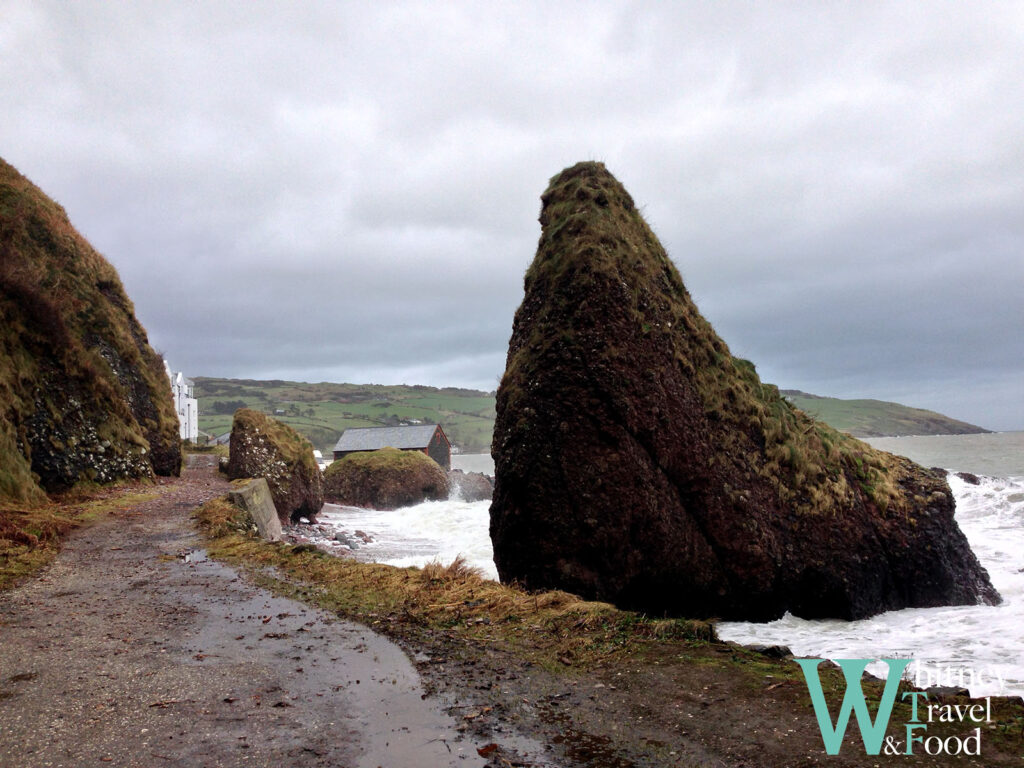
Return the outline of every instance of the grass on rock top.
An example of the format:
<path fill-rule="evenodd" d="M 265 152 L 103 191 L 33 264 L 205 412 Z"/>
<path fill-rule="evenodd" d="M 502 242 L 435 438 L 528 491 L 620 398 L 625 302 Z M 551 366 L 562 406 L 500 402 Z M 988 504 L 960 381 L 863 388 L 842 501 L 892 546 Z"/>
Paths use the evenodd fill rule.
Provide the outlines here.
<path fill-rule="evenodd" d="M 325 498 L 334 502 L 356 506 L 390 509 L 417 503 L 424 499 L 439 500 L 447 497 L 449 488 L 447 474 L 439 464 L 422 452 L 385 447 L 377 450 L 352 453 L 330 464 L 324 474 Z"/>
<path fill-rule="evenodd" d="M 261 412 L 249 409 L 240 409 L 234 414 L 233 431 L 238 430 L 247 433 L 260 433 L 268 438 L 278 451 L 282 460 L 288 465 L 301 465 L 311 472 L 320 470 L 313 456 L 313 446 L 308 440 L 291 427 Z"/>
<path fill-rule="evenodd" d="M 333 475 L 350 468 L 354 468 L 369 473 L 393 473 L 412 472 L 425 467 L 439 467 L 429 456 L 419 451 L 403 450 L 391 447 L 387 447 L 370 451 L 361 451 L 349 454 L 329 465 L 325 472 L 325 480 Z"/>
<path fill-rule="evenodd" d="M 541 233 L 537 256 L 524 277 L 527 296 L 536 285 L 544 296 L 581 296 L 592 286 L 616 291 L 638 334 L 653 335 L 667 347 L 666 364 L 677 366 L 694 382 L 706 416 L 721 427 L 723 453 L 741 457 L 748 471 L 767 479 L 774 486 L 782 503 L 792 506 L 799 514 L 833 514 L 849 505 L 854 492 L 847 478 L 852 478 L 881 511 L 895 512 L 906 503 L 896 486 L 900 463 L 895 458 L 806 415 L 791 405 L 773 385 L 761 383 L 752 362 L 734 357 L 695 306 L 676 268 L 624 188 L 599 162 L 584 162 L 555 175 L 542 197 Z M 534 318 L 531 337 L 511 352 L 502 385 L 513 411 L 532 381 L 531 361 L 552 344 L 575 345 L 575 330 L 562 321 L 572 308 L 543 304 Z M 613 357 L 619 353 L 613 346 L 603 353 Z"/>

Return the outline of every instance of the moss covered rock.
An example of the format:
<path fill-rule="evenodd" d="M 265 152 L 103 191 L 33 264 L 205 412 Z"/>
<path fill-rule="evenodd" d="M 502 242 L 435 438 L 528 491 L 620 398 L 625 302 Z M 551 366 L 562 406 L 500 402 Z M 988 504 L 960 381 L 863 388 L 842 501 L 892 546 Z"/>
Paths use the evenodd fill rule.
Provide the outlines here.
<path fill-rule="evenodd" d="M 393 448 L 385 448 L 380 450 L 354 453 L 332 463 L 325 472 L 325 497 L 329 502 L 366 508 L 393 509 L 448 497 L 449 488 L 446 472 L 432 459 L 419 451 L 404 451 Z"/>
<path fill-rule="evenodd" d="M 227 474 L 232 479 L 261 477 L 266 479 L 281 522 L 286 525 L 304 516 L 313 521 L 323 505 L 323 477 L 314 457 L 312 444 L 290 427 L 260 412 L 248 409 L 239 409 L 234 415 L 231 435 Z"/>
<path fill-rule="evenodd" d="M 179 427 L 163 362 L 150 346 L 115 269 L 72 227 L 63 209 L 4 161 L 0 159 L 0 497 L 28 501 L 42 500 L 44 491 L 65 489 L 81 481 L 105 482 L 126 478 L 179 474 L 181 465 Z"/>
<path fill-rule="evenodd" d="M 953 518 L 953 498 L 943 477 L 844 435 L 794 409 L 773 386 L 761 382 L 751 362 L 735 358 L 694 305 L 678 273 L 623 186 L 599 163 L 581 163 L 555 176 L 542 198 L 541 235 L 536 257 L 525 277 L 525 296 L 515 318 L 504 377 L 498 391 L 493 453 L 497 471 L 490 530 L 501 580 L 516 580 L 529 588 L 559 588 L 649 612 L 752 619 L 774 619 L 788 610 L 800 616 L 858 618 L 888 609 L 999 600 Z"/>

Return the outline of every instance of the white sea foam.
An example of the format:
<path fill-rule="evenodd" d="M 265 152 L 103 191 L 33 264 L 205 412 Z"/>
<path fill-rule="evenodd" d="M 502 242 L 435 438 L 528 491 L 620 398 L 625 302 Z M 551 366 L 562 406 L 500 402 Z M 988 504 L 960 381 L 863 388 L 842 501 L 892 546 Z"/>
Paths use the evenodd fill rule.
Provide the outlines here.
<path fill-rule="evenodd" d="M 497 579 L 489 533 L 489 501 L 467 502 L 457 499 L 433 501 L 391 511 L 377 511 L 327 504 L 318 517 L 319 521 L 349 531 L 360 530 L 373 537 L 373 542 L 361 547 L 356 553 L 357 558 L 399 566 L 421 566 L 436 559 L 446 565 L 460 555 L 471 565 L 480 569 L 488 579 Z"/>

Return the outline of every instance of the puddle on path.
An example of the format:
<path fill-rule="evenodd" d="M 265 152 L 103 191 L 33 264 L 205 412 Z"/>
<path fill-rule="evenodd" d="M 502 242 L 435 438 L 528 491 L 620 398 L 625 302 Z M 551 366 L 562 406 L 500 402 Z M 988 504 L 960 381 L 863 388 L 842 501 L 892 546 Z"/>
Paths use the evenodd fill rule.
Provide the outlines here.
<path fill-rule="evenodd" d="M 181 553 L 179 556 L 184 563 L 193 563 L 204 562 L 208 559 L 206 549 L 194 549 Z"/>
<path fill-rule="evenodd" d="M 442 766 L 483 766 L 485 762 L 477 753 L 477 745 L 462 738 L 451 717 L 434 701 L 425 700 L 420 680 L 411 662 L 396 644 L 362 626 L 333 618 L 292 600 L 279 597 L 241 581 L 232 569 L 207 559 L 204 550 L 194 550 L 182 560 L 193 565 L 189 575 L 206 583 L 202 599 L 189 589 L 180 595 L 198 611 L 198 631 L 184 649 L 188 664 L 252 661 L 271 667 L 281 680 L 281 691 L 265 695 L 267 706 L 301 707 L 309 711 L 337 709 L 343 719 L 337 738 L 346 738 L 343 729 L 355 730 L 361 754 L 357 764 L 360 768 Z"/>

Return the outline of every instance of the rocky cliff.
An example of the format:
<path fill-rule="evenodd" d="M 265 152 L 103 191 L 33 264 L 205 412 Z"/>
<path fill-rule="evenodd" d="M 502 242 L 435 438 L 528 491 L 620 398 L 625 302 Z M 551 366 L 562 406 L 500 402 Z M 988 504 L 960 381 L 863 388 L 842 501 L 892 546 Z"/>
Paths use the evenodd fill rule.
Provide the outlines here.
<path fill-rule="evenodd" d="M 4 161 L 0 159 L 0 497 L 23 501 L 39 501 L 44 491 L 64 489 L 84 480 L 106 482 L 123 478 L 178 474 L 181 463 L 178 423 L 163 362 L 150 346 L 115 269 L 72 227 L 63 209 Z"/>
<path fill-rule="evenodd" d="M 517 580 L 528 588 L 559 588 L 649 612 L 765 620 L 789 610 L 800 616 L 858 618 L 888 609 L 999 600 L 954 520 L 953 498 L 943 477 L 839 433 L 790 406 L 774 386 L 762 383 L 750 362 L 735 358 L 695 307 L 679 275 L 622 185 L 599 163 L 582 163 L 557 174 L 542 197 L 541 236 L 535 259 L 525 277 L 525 297 L 515 317 L 505 373 L 498 392 L 493 452 L 497 471 L 490 526 L 497 568 L 503 581 Z"/>

